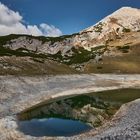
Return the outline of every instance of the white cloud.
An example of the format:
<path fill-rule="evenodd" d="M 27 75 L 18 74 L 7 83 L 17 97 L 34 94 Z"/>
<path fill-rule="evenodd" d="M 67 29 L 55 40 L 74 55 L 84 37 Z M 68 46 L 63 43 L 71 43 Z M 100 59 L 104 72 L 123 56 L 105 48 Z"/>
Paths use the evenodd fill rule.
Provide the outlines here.
<path fill-rule="evenodd" d="M 38 26 L 36 25 L 29 25 L 25 26 L 22 21 L 23 19 L 23 18 L 19 13 L 9 9 L 9 8 L 0 2 L 0 36 L 4 35 L 13 34 L 28 34 L 36 36 L 42 36 L 40 35 L 51 36 L 58 36 L 62 35 L 62 33 L 59 29 L 52 25 L 50 25 L 43 23 Z"/>
<path fill-rule="evenodd" d="M 21 21 L 22 20 L 22 16 L 19 16 L 21 15 L 17 12 L 11 11 L 13 10 L 8 9 L 8 7 L 7 7 L 1 3 L 0 4 L 0 23 L 6 25 L 11 25 L 16 24 L 16 23 Z"/>
<path fill-rule="evenodd" d="M 53 37 L 58 36 L 62 35 L 62 33 L 59 29 L 52 25 L 48 25 L 44 23 L 42 23 L 41 25 L 40 23 L 40 28 L 44 34 L 48 35 L 49 36 L 55 36 Z"/>
<path fill-rule="evenodd" d="M 31 34 L 36 36 L 40 35 L 38 36 L 42 35 L 46 35 L 35 25 L 28 25 L 27 28 L 28 34 Z"/>

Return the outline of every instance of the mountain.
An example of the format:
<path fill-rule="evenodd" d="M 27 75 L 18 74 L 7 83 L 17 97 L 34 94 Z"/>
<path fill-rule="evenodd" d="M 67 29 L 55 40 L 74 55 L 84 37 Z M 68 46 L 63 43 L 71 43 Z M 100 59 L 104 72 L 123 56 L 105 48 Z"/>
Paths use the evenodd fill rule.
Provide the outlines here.
<path fill-rule="evenodd" d="M 66 71 L 71 73 L 75 73 L 77 71 L 87 73 L 93 72 L 94 73 L 140 73 L 140 10 L 135 8 L 127 7 L 123 7 L 105 18 L 94 25 L 78 33 L 71 35 L 67 35 L 59 37 L 37 37 L 26 35 L 11 35 L 0 37 L 0 70 L 2 71 L 0 74 L 6 73 L 7 75 L 10 70 L 12 74 L 31 73 L 36 71 L 40 71 L 36 73 L 39 74 L 46 73 L 51 74 L 66 73 Z"/>
<path fill-rule="evenodd" d="M 92 44 L 85 43 L 86 45 L 84 46 L 88 48 L 87 49 L 92 47 L 96 47 L 98 45 L 103 45 L 109 40 L 116 39 L 122 36 L 125 32 L 138 31 L 140 30 L 140 10 L 138 9 L 127 7 L 123 7 L 112 14 L 106 17 L 95 25 L 86 29 L 80 33 L 82 38 L 83 33 L 84 34 L 88 35 L 88 37 Z"/>

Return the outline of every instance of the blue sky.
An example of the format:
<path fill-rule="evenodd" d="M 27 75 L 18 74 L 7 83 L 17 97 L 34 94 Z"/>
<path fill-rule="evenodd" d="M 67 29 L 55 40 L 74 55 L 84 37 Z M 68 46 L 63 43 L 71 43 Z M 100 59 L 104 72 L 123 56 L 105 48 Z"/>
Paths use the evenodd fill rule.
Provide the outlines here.
<path fill-rule="evenodd" d="M 46 23 L 49 25 L 53 25 L 61 30 L 63 34 L 71 34 L 77 32 L 94 24 L 98 21 L 102 19 L 104 17 L 110 14 L 116 10 L 124 6 L 128 6 L 138 8 L 140 8 L 140 0 L 0 0 L 0 2 L 7 6 L 8 6 L 8 8 L 14 11 L 18 11 L 23 18 L 24 20 L 24 24 L 37 25 L 38 25 L 42 23 Z"/>

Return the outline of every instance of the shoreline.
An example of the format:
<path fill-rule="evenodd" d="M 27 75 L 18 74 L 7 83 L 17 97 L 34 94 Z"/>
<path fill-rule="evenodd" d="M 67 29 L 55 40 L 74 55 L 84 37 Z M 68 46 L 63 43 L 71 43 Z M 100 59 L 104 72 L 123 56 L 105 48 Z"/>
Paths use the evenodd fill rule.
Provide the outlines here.
<path fill-rule="evenodd" d="M 21 139 L 26 140 L 37 139 L 41 140 L 44 138 L 35 138 L 28 136 L 26 136 L 20 132 L 16 130 L 17 128 L 17 123 L 18 121 L 16 117 L 16 114 L 29 108 L 41 103 L 46 102 L 46 100 L 58 98 L 68 95 L 76 95 L 86 93 L 116 89 L 127 88 L 140 88 L 140 75 L 119 75 L 99 74 L 101 75 L 95 74 L 85 74 L 81 75 L 73 75 L 55 76 L 47 77 L 49 76 L 41 77 L 27 77 L 5 76 L 0 76 L 0 87 L 2 87 L 0 91 L 0 102 L 1 106 L 0 113 L 0 134 L 4 140 L 10 139 L 14 138 L 15 140 L 20 138 Z"/>

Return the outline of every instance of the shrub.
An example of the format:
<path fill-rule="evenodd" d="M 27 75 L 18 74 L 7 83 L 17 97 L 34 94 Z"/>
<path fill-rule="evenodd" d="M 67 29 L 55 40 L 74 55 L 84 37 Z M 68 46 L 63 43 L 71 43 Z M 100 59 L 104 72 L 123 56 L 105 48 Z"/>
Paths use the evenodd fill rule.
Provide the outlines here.
<path fill-rule="evenodd" d="M 121 31 L 126 32 L 130 32 L 131 30 L 127 28 L 123 28 L 123 30 Z"/>
<path fill-rule="evenodd" d="M 125 46 L 117 46 L 117 49 L 123 52 L 124 53 L 128 53 L 130 48 L 131 47 L 127 45 Z"/>

